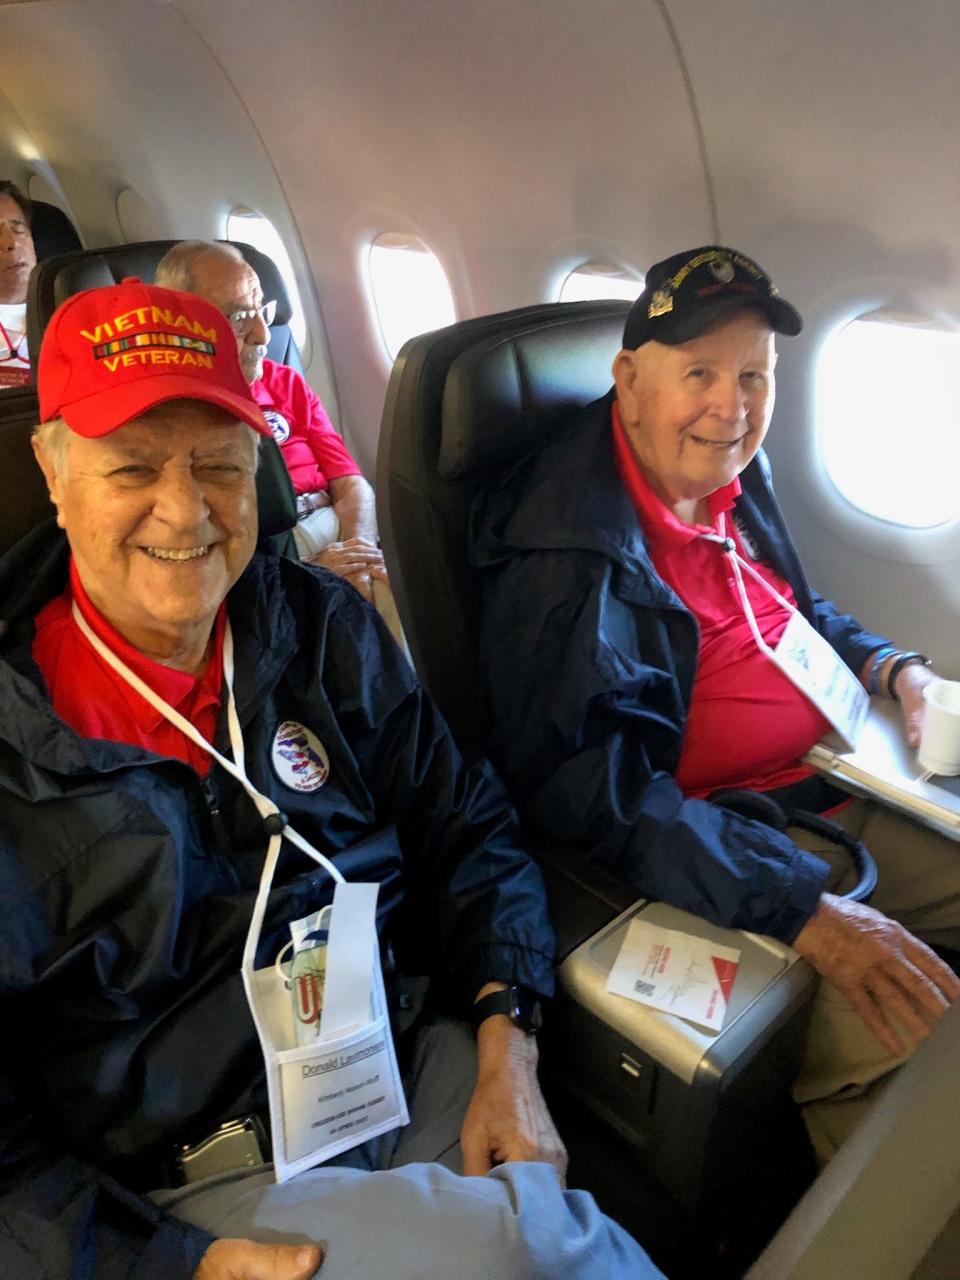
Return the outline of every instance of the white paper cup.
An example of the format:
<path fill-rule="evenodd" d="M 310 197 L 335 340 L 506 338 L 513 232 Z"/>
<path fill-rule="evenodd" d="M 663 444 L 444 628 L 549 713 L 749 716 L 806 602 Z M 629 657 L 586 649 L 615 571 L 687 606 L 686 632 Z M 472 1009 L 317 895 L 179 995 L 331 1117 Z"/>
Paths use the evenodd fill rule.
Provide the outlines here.
<path fill-rule="evenodd" d="M 960 775 L 960 681 L 938 680 L 927 685 L 923 691 L 925 707 L 920 746 L 918 750 L 918 761 L 924 769 L 938 775 L 951 776 Z"/>

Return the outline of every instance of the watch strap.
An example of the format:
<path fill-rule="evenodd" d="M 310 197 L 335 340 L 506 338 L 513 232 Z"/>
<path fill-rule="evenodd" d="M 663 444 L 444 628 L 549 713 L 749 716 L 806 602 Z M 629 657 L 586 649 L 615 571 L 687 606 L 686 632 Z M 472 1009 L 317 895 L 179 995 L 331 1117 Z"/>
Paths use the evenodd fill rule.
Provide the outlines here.
<path fill-rule="evenodd" d="M 899 654 L 890 669 L 887 679 L 888 692 L 894 700 L 899 701 L 895 685 L 897 678 L 904 667 L 913 664 L 922 665 L 926 667 L 932 666 L 932 660 L 920 652 L 914 651 L 907 651 Z"/>
<path fill-rule="evenodd" d="M 541 1011 L 539 1001 L 534 994 L 519 986 L 510 986 L 505 989 L 489 993 L 473 1004 L 470 1009 L 470 1019 L 475 1029 L 489 1017 L 499 1014 L 505 1015 L 517 1026 L 529 1033 L 539 1031 L 541 1024 Z"/>

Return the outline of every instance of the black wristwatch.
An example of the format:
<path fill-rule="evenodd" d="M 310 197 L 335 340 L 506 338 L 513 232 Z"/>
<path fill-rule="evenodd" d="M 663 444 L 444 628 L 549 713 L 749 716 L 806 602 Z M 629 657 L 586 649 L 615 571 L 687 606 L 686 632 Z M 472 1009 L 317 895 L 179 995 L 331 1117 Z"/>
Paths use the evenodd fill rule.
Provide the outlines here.
<path fill-rule="evenodd" d="M 890 697 L 895 700 L 900 701 L 895 689 L 895 682 L 904 666 L 917 664 L 927 667 L 932 666 L 932 660 L 919 652 L 913 651 L 899 653 L 892 665 L 887 677 L 887 686 Z"/>
<path fill-rule="evenodd" d="M 505 989 L 489 993 L 471 1006 L 470 1015 L 472 1025 L 476 1028 L 489 1017 L 498 1014 L 506 1015 L 515 1025 L 529 1034 L 533 1034 L 540 1030 L 542 1023 L 542 1013 L 538 998 L 531 992 L 521 986 L 510 986 Z"/>

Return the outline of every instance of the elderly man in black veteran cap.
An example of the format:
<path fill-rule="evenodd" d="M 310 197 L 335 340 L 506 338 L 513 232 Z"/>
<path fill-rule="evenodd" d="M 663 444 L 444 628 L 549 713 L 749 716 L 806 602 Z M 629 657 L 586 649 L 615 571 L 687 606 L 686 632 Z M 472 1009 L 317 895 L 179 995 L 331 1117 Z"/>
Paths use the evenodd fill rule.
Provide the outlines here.
<path fill-rule="evenodd" d="M 489 768 L 468 768 L 375 611 L 341 577 L 292 560 L 255 554 L 257 438 L 270 432 L 241 371 L 233 329 L 218 308 L 197 297 L 131 281 L 73 296 L 50 319 L 40 357 L 36 452 L 57 511 L 0 562 L 0 1001 L 5 1041 L 0 1083 L 0 1272 L 8 1276 L 136 1276 L 143 1280 L 305 1280 L 322 1262 L 324 1280 L 657 1277 L 641 1249 L 581 1192 L 564 1190 L 565 1155 L 536 1084 L 536 996 L 550 994 L 552 941 L 539 874 L 518 845 L 515 818 Z M 377 934 L 434 976 L 431 1022 L 408 1011 L 407 1118 L 380 971 Z"/>
<path fill-rule="evenodd" d="M 804 1102 L 865 1089 L 900 1060 L 960 993 L 956 976 L 918 936 L 952 949 L 960 945 L 960 863 L 955 845 L 868 802 L 848 802 L 836 818 L 872 850 L 881 868 L 874 908 L 842 900 L 826 847 L 815 854 L 786 834 L 709 800 L 721 787 L 762 791 L 788 806 L 827 811 L 848 798 L 813 775 L 801 757 L 833 725 L 841 729 L 868 692 L 900 701 L 909 742 L 917 742 L 930 662 L 871 633 L 811 590 L 785 527 L 761 450 L 774 405 L 774 334 L 799 334 L 802 319 L 755 261 L 730 248 L 707 246 L 673 256 L 650 269 L 643 292 L 629 312 L 610 394 L 582 412 L 534 458 L 480 496 L 473 514 L 472 552 L 484 582 L 483 660 L 494 711 L 494 755 L 535 824 L 569 841 L 637 890 L 725 925 L 767 933 L 793 944 L 824 976 L 797 1095 Z M 820 644 L 842 697 L 831 708 L 787 658 Z M 857 1109 L 818 1105 L 807 1117 L 822 1152 L 831 1151 Z"/>

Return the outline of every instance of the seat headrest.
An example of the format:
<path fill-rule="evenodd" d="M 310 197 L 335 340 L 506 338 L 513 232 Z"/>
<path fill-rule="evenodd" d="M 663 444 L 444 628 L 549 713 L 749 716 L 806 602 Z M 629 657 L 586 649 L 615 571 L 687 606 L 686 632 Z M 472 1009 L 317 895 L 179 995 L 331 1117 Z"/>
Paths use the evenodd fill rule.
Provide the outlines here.
<path fill-rule="evenodd" d="M 487 339 L 467 349 L 451 363 L 443 391 L 438 471 L 445 480 L 474 479 L 505 468 L 539 445 L 550 422 L 603 396 L 612 386 L 611 365 L 621 346 L 623 326 L 630 303 L 609 302 L 605 315 L 585 315 L 559 306 L 547 323 L 539 320 L 527 329 Z"/>
<path fill-rule="evenodd" d="M 158 262 L 178 240 L 157 240 L 105 247 L 59 255 L 39 263 L 31 275 L 27 300 L 28 344 L 34 360 L 38 357 L 45 328 L 56 308 L 68 298 L 83 290 L 115 284 L 131 275 L 152 283 Z M 224 242 L 234 244 L 258 275 L 265 299 L 276 299 L 278 309 L 271 333 L 278 338 L 293 315 L 289 296 L 278 268 L 268 256 L 253 246 L 239 242 Z M 284 352 L 291 341 L 285 334 L 282 351 L 276 352 L 271 340 L 271 358 L 285 359 Z M 285 361 L 299 367 L 298 352 L 296 358 Z"/>
<path fill-rule="evenodd" d="M 77 232 L 68 216 L 56 206 L 43 201 L 31 200 L 32 209 L 31 232 L 38 261 L 42 261 L 52 256 L 64 254 L 82 249 L 82 243 Z"/>

